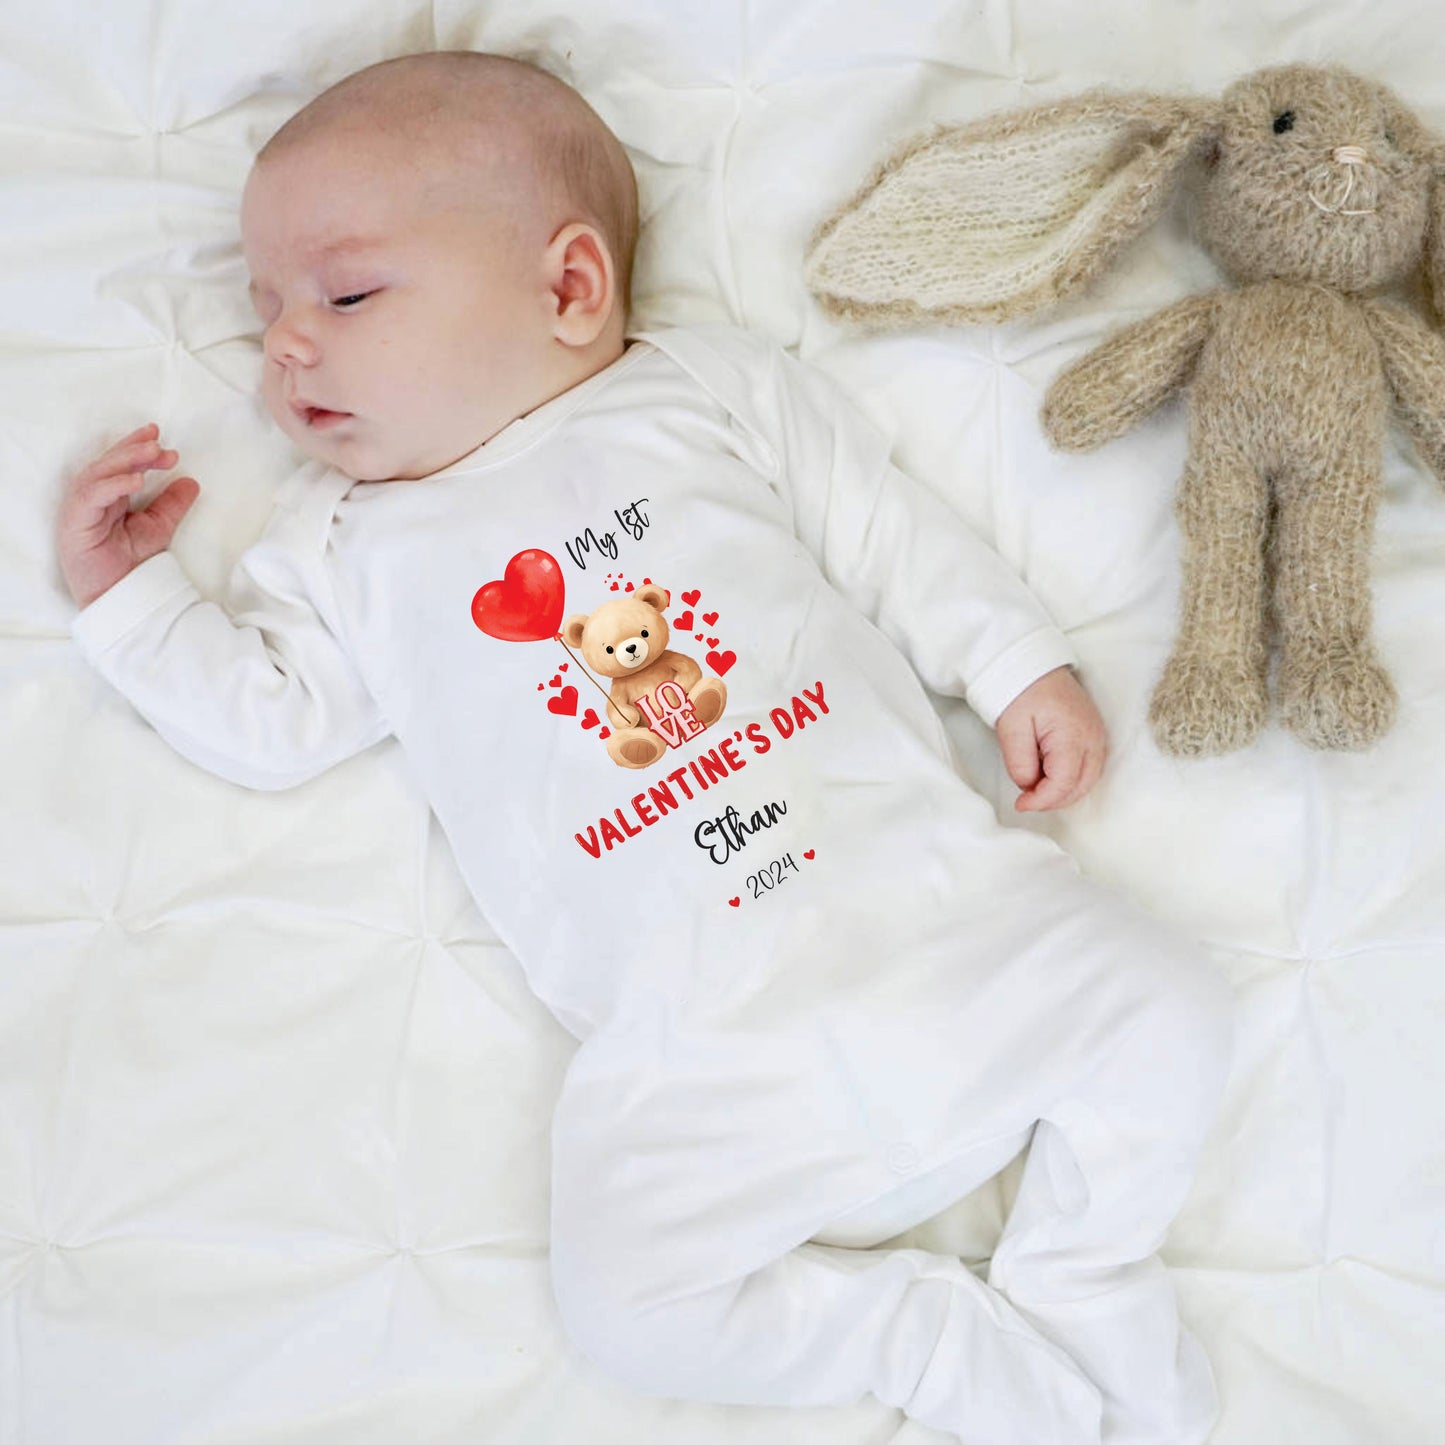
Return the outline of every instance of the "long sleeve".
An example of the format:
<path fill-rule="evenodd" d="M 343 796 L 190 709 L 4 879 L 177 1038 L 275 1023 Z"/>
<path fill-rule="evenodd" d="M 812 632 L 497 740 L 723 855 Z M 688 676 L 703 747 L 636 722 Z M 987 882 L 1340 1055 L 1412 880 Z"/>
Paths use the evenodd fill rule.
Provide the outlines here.
<path fill-rule="evenodd" d="M 901 649 L 922 678 L 935 692 L 963 697 L 990 727 L 1013 698 L 1045 672 L 1078 662 L 1073 648 L 1020 577 L 946 503 L 890 462 L 888 441 L 821 371 L 800 364 L 780 348 L 770 347 L 780 397 L 781 461 L 779 486 L 791 502 L 796 533 L 817 559 L 826 577 Z"/>
<path fill-rule="evenodd" d="M 264 534 L 240 559 L 233 574 L 225 608 L 202 598 L 170 551 L 147 560 L 78 614 L 71 634 L 94 667 L 112 683 L 178 752 L 205 769 L 248 788 L 279 789 L 298 784 L 382 739 L 390 731 L 341 642 L 319 609 L 330 605 L 321 559 L 331 508 L 311 468 L 284 489 Z"/>

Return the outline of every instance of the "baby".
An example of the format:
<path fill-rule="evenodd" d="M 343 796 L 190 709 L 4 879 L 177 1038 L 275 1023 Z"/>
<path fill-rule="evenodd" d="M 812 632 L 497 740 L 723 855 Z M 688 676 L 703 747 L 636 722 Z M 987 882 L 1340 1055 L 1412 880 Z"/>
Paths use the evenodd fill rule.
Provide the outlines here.
<path fill-rule="evenodd" d="M 1072 672 L 1072 649 L 1018 578 L 936 498 L 890 465 L 887 443 L 831 385 L 775 346 L 722 326 L 630 335 L 625 320 L 638 205 L 626 153 L 580 96 L 540 69 L 502 58 L 452 51 L 390 60 L 341 81 L 283 126 L 258 155 L 241 202 L 244 252 L 264 333 L 263 394 L 273 419 L 311 460 L 283 489 L 267 532 L 239 561 L 227 610 L 201 598 L 166 547 L 200 488 L 184 476 L 132 511 L 145 471 L 176 465 L 151 425 L 132 433 L 74 478 L 62 503 L 58 543 L 80 647 L 183 755 L 249 788 L 291 787 L 391 735 L 404 747 L 477 900 L 543 1000 L 579 1041 L 553 1118 L 552 1266 L 561 1320 L 581 1350 L 639 1391 L 727 1402 L 844 1405 L 868 1393 L 969 1442 L 1203 1442 L 1218 1408 L 1207 1360 L 1184 1328 L 1157 1248 L 1185 1196 L 1228 1069 L 1230 1005 L 1202 959 L 1092 885 L 1048 839 L 1003 827 L 960 777 L 922 683 L 964 697 L 996 731 L 1023 810 L 1063 807 L 1089 791 L 1105 761 L 1104 727 Z M 986 1181 L 1028 1146 L 1019 1192 L 984 1281 L 953 1257 L 878 1245 Z"/>

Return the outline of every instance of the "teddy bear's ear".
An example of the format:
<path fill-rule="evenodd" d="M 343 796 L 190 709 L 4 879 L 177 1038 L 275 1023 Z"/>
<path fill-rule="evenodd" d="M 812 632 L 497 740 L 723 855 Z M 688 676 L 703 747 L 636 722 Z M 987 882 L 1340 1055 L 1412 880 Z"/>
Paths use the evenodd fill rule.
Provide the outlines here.
<path fill-rule="evenodd" d="M 653 607 L 657 612 L 665 612 L 670 604 L 670 593 L 656 584 L 647 584 L 635 591 L 635 597 Z"/>
<path fill-rule="evenodd" d="M 583 635 L 588 618 L 588 614 L 574 614 L 566 619 L 562 628 L 562 637 L 569 647 L 580 648 L 582 644 Z"/>
<path fill-rule="evenodd" d="M 1189 156 L 1219 132 L 1219 106 L 1212 102 L 1137 94 L 1093 93 L 1060 103 L 937 129 L 902 146 L 815 235 L 804 265 L 808 283 L 828 310 L 847 318 L 889 325 L 937 319 L 965 323 L 1004 321 L 1061 300 L 1091 280 L 1161 209 Z"/>

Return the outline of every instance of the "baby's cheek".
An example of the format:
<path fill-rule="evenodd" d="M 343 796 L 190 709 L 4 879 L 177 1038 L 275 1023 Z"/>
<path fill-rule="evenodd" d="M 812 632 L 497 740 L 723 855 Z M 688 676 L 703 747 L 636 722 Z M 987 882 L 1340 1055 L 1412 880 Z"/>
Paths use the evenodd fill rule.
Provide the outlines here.
<path fill-rule="evenodd" d="M 285 430 L 289 430 L 288 423 L 294 420 L 294 415 L 284 403 L 279 375 L 276 368 L 264 362 L 261 385 L 261 395 L 270 416 Z"/>

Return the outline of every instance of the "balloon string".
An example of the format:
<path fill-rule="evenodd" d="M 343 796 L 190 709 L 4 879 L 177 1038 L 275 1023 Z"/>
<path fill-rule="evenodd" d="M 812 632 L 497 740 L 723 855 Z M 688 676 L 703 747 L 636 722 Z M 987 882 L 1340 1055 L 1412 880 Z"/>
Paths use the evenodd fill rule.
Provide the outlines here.
<path fill-rule="evenodd" d="M 576 662 L 580 673 L 588 678 L 603 696 L 606 703 L 611 704 L 611 696 L 592 676 L 583 663 L 577 659 L 565 642 L 562 636 L 559 632 L 555 638 L 563 647 L 572 661 Z"/>

